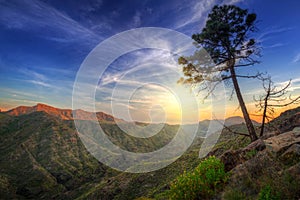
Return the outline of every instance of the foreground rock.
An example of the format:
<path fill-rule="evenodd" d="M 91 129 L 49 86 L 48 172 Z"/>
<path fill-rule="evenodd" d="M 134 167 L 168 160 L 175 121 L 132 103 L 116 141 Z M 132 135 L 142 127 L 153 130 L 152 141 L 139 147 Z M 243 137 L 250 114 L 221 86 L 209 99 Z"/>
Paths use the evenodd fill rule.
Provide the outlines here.
<path fill-rule="evenodd" d="M 289 150 L 286 150 L 282 155 L 281 154 L 279 158 L 284 164 L 288 165 L 292 165 L 297 163 L 300 162 L 300 144 L 293 144 L 292 146 L 287 149 Z"/>
<path fill-rule="evenodd" d="M 265 144 L 262 139 L 258 139 L 250 144 L 244 148 L 236 150 L 229 150 L 223 153 L 220 158 L 223 163 L 224 163 L 226 172 L 227 171 L 229 171 L 238 165 L 248 160 L 253 156 L 255 155 L 257 151 L 260 151 L 266 148 Z"/>
<path fill-rule="evenodd" d="M 300 182 L 300 132 L 299 128 L 295 128 L 294 130 L 278 135 L 269 138 L 265 140 L 258 140 L 242 149 L 236 150 L 228 150 L 220 157 L 224 163 L 227 170 L 230 170 L 231 176 L 229 182 L 222 195 L 221 199 L 258 199 L 260 193 L 268 188 L 270 199 L 300 199 L 300 192 L 299 188 Z"/>
<path fill-rule="evenodd" d="M 265 140 L 264 141 L 266 145 L 266 149 L 271 153 L 277 156 L 279 156 L 285 151 L 293 145 L 299 143 L 300 145 L 300 132 L 297 128 L 292 131 L 287 132 L 279 135 L 277 136 L 271 137 Z"/>
<path fill-rule="evenodd" d="M 270 122 L 267 126 L 265 132 L 271 131 L 272 132 L 276 132 L 276 134 L 279 134 L 291 131 L 296 127 L 300 125 L 300 105 L 299 107 L 289 110 L 287 110 L 281 113 L 280 116 L 277 117 Z"/>

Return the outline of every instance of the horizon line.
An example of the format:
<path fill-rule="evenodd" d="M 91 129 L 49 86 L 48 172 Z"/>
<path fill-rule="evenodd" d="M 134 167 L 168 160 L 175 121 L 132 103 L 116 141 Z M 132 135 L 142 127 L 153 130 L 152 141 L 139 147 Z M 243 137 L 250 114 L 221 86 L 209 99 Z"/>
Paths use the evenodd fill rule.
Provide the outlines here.
<path fill-rule="evenodd" d="M 124 119 L 115 117 L 114 115 L 103 111 L 89 111 L 82 109 L 63 108 L 57 107 L 44 103 L 36 103 L 36 104 L 32 106 L 20 105 L 15 107 L 8 110 L 2 110 L 0 106 L 0 113 L 6 113 L 16 109 L 20 107 L 24 107 L 31 108 L 36 106 L 41 105 L 57 109 L 62 110 L 76 111 L 79 110 L 84 112 L 93 113 L 103 113 L 107 115 L 109 115 L 116 119 L 122 120 L 128 122 L 151 124 L 163 124 L 176 125 L 180 125 L 180 123 L 176 123 L 160 122 L 139 121 L 133 120 L 129 121 Z M 202 122 L 207 121 L 211 121 L 215 120 L 218 121 L 222 121 L 227 120 L 231 118 L 238 117 L 244 119 L 244 117 L 239 115 L 233 115 L 224 119 L 219 119 L 215 118 L 207 119 L 206 118 L 197 122 L 186 123 L 185 125 L 193 125 L 193 124 Z M 253 121 L 260 124 L 257 120 L 251 119 Z"/>

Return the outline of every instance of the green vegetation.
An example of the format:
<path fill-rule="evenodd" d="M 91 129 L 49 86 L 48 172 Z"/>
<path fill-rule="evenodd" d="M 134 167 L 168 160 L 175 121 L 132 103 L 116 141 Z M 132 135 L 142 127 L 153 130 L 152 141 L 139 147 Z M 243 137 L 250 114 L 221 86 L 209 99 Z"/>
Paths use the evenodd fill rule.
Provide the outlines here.
<path fill-rule="evenodd" d="M 300 195 L 299 188 L 300 176 L 297 174 L 300 169 L 300 165 L 299 163 L 291 167 L 286 166 L 278 159 L 269 155 L 267 151 L 263 151 L 256 154 L 256 155 L 246 162 L 241 165 L 236 167 L 232 173 L 229 179 L 227 184 L 224 189 L 224 193 L 223 197 L 227 200 L 236 199 L 245 199 L 254 200 L 259 199 L 264 200 L 291 199 L 299 199 Z"/>
<path fill-rule="evenodd" d="M 201 162 L 193 171 L 189 172 L 185 172 L 177 178 L 171 185 L 169 193 L 170 199 L 176 199 L 181 200 L 185 199 L 188 200 L 206 198 L 212 197 L 220 187 L 227 181 L 228 175 L 224 169 L 224 164 L 220 160 L 213 156 L 211 156 Z"/>
<path fill-rule="evenodd" d="M 229 190 L 231 191 L 227 191 L 224 195 L 224 199 L 227 200 L 246 200 L 248 199 L 246 194 L 238 190 Z"/>
<path fill-rule="evenodd" d="M 262 188 L 259 194 L 259 200 L 280 200 L 281 198 L 280 199 L 280 194 L 277 192 L 276 194 L 273 188 L 272 189 L 270 185 L 266 185 L 266 186 Z"/>
<path fill-rule="evenodd" d="M 299 186 L 300 179 L 298 171 L 300 167 L 299 162 L 290 164 L 273 157 L 266 152 L 253 150 L 246 153 L 247 161 L 238 166 L 228 175 L 224 175 L 223 166 L 217 159 L 227 151 L 236 150 L 246 147 L 250 143 L 250 138 L 231 133 L 227 129 L 223 131 L 211 152 L 215 157 L 210 157 L 203 161 L 198 157 L 201 144 L 203 139 L 197 138 L 185 154 L 169 166 L 154 172 L 139 174 L 132 174 L 119 172 L 102 165 L 92 156 L 87 151 L 76 133 L 76 129 L 71 121 L 64 121 L 43 112 L 36 112 L 26 115 L 13 117 L 2 114 L 0 121 L 0 180 L 0 199 L 22 199 L 26 198 L 37 199 L 110 199 L 119 200 L 134 199 L 138 198 L 162 200 L 169 199 L 173 192 L 174 200 L 176 192 L 187 190 L 190 196 L 197 194 L 197 198 L 245 199 L 252 200 L 257 199 L 261 196 L 276 198 L 278 194 L 283 199 L 300 199 Z M 123 136 L 115 124 L 104 124 L 103 128 L 113 142 L 118 145 L 126 141 L 128 145 L 128 150 L 134 151 L 135 143 L 141 145 L 142 151 L 149 151 L 155 142 L 158 148 L 168 142 L 179 127 L 168 125 L 163 128 L 158 138 L 152 137 L 147 140 L 135 140 L 131 137 Z M 244 124 L 230 126 L 231 130 L 244 133 L 247 129 Z M 283 122 L 296 112 L 288 111 L 279 118 Z M 198 183 L 198 194 L 188 184 Z M 207 140 L 215 139 L 214 135 L 210 135 Z M 160 137 L 164 141 L 157 141 Z M 185 187 L 178 187 L 181 183 Z M 268 184 L 271 189 L 266 188 Z"/>
<path fill-rule="evenodd" d="M 253 157 L 257 154 L 257 150 L 253 149 L 254 150 L 251 150 L 245 153 L 247 154 L 245 156 L 247 160 Z"/>
<path fill-rule="evenodd" d="M 38 198 L 59 199 L 65 198 L 94 199 L 101 197 L 112 199 L 132 199 L 143 196 L 159 199 L 166 199 L 161 193 L 166 189 L 169 182 L 186 169 L 193 169 L 199 164 L 198 151 L 194 150 L 189 151 L 176 161 L 167 167 L 154 172 L 143 174 L 134 174 L 122 173 L 111 169 L 98 162 L 85 148 L 77 134 L 73 122 L 61 120 L 44 112 L 35 112 L 30 114 L 14 117 L 1 113 L 0 126 L 0 179 L 0 199 Z M 104 130 L 115 144 L 122 147 L 122 145 L 131 151 L 152 151 L 169 142 L 178 129 L 178 126 L 166 125 L 157 136 L 152 137 L 145 139 L 136 139 L 121 132 L 116 124 L 101 124 Z M 196 142 L 201 145 L 201 138 Z M 155 195 L 161 196 L 156 198 Z"/>

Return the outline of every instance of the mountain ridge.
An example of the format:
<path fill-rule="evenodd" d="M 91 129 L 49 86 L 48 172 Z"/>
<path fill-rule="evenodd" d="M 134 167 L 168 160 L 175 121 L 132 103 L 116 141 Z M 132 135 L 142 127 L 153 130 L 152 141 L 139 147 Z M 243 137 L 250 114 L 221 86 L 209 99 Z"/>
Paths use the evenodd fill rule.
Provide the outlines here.
<path fill-rule="evenodd" d="M 94 115 L 95 113 L 99 121 L 108 122 L 126 122 L 122 119 L 120 119 L 115 117 L 111 115 L 100 111 L 101 112 L 91 112 L 80 109 L 73 110 L 71 109 L 67 109 L 57 108 L 46 104 L 40 103 L 36 104 L 38 105 L 32 106 L 19 106 L 10 110 L 2 112 L 7 114 L 11 116 L 18 116 L 28 114 L 34 112 L 38 112 L 42 111 L 54 116 L 58 117 L 63 120 L 72 120 L 76 119 L 81 120 L 95 120 Z M 241 124 L 245 122 L 243 118 L 244 117 L 236 116 L 232 116 L 227 118 L 226 117 L 224 125 L 229 126 L 237 124 Z M 223 123 L 224 121 L 225 120 L 220 120 L 214 119 L 210 120 L 207 119 L 199 121 L 199 123 L 211 123 L 209 122 Z M 257 125 L 261 123 L 254 120 L 252 120 L 252 122 Z M 135 122 L 133 123 L 140 124 L 144 124 L 143 123 L 147 124 L 149 123 L 141 122 Z M 75 118 L 74 116 L 75 113 Z"/>
<path fill-rule="evenodd" d="M 45 112 L 53 116 L 55 116 L 63 120 L 72 120 L 76 119 L 81 120 L 94 120 L 94 114 L 95 114 L 99 121 L 113 122 L 120 121 L 124 121 L 121 119 L 119 119 L 112 116 L 103 112 L 96 112 L 96 113 L 86 111 L 79 109 L 74 110 L 70 109 L 63 109 L 40 103 L 36 104 L 38 105 L 32 106 L 19 106 L 10 110 L 3 112 L 11 116 L 17 116 L 29 114 L 35 112 L 41 112 L 39 111 Z"/>

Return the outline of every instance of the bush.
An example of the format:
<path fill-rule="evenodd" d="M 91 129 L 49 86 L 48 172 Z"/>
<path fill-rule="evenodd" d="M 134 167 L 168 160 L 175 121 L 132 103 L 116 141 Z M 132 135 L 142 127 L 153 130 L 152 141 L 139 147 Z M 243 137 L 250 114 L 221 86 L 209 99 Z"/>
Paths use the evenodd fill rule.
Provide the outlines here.
<path fill-rule="evenodd" d="M 280 195 L 279 193 L 275 193 L 275 190 L 274 192 L 270 185 L 266 185 L 266 186 L 262 188 L 259 194 L 259 200 L 280 200 Z"/>
<path fill-rule="evenodd" d="M 246 159 L 250 159 L 256 155 L 257 154 L 257 150 L 253 149 L 254 150 L 251 150 L 247 152 L 246 153 L 245 155 Z"/>
<path fill-rule="evenodd" d="M 212 197 L 220 186 L 227 181 L 228 175 L 224 169 L 224 164 L 220 160 L 213 156 L 212 156 L 202 161 L 192 172 L 185 172 L 181 175 L 176 178 L 174 182 L 171 183 L 169 194 L 170 199 L 190 200 L 203 198 L 207 198 Z"/>
<path fill-rule="evenodd" d="M 226 191 L 223 198 L 226 200 L 245 200 L 247 199 L 247 195 L 240 191 L 236 189 L 234 189 L 232 190 Z"/>

